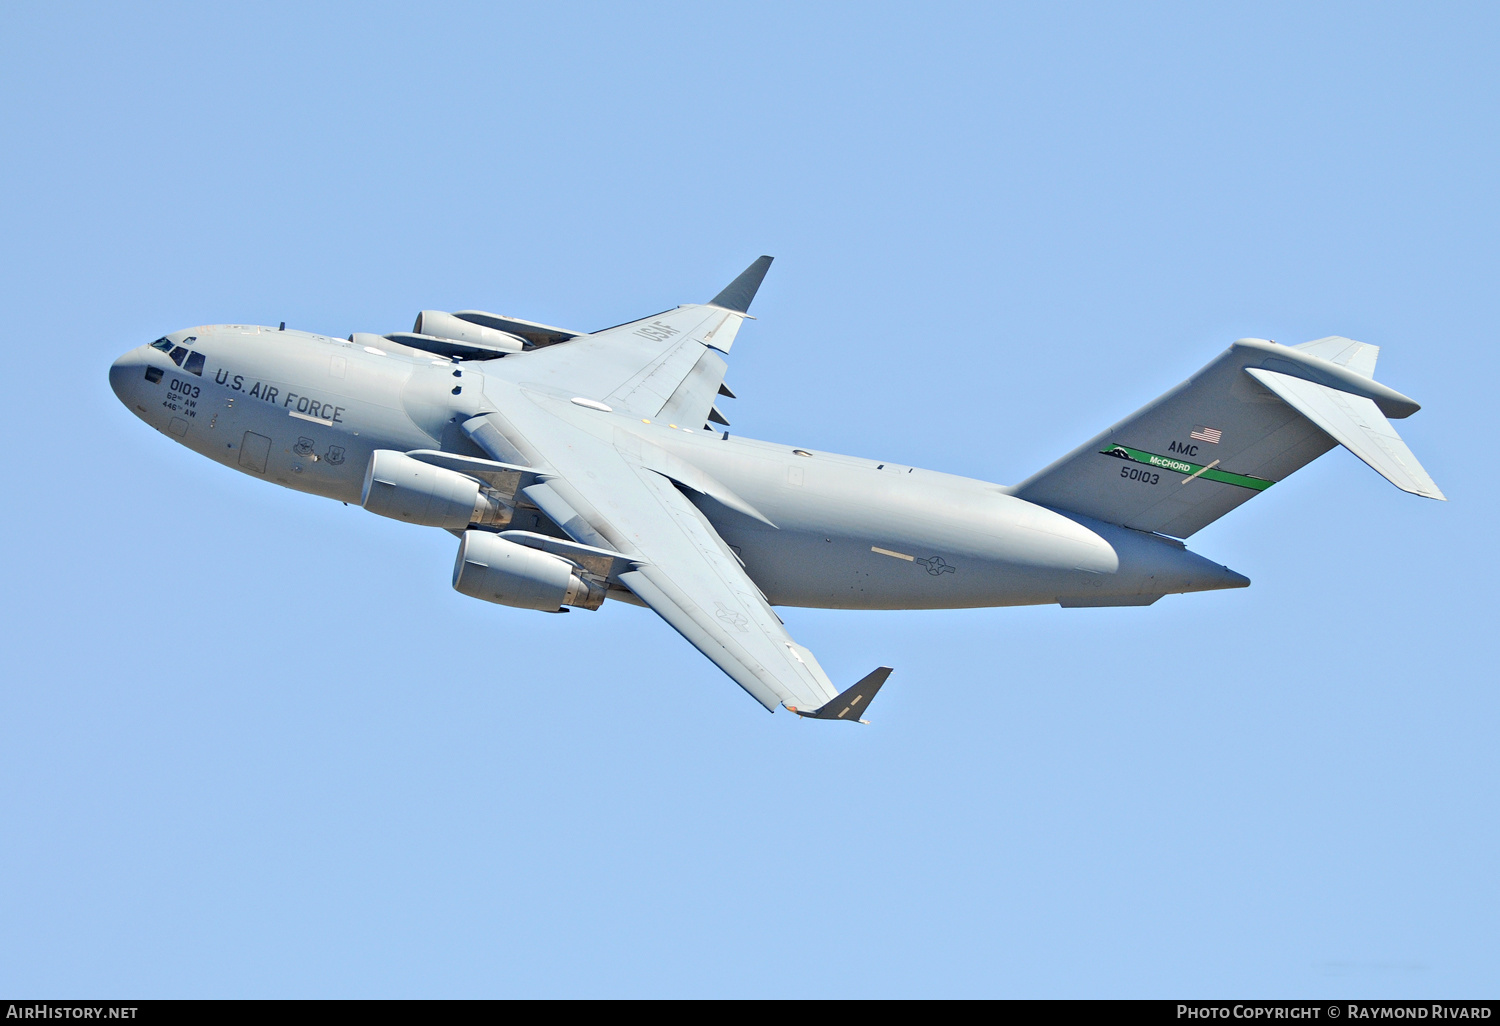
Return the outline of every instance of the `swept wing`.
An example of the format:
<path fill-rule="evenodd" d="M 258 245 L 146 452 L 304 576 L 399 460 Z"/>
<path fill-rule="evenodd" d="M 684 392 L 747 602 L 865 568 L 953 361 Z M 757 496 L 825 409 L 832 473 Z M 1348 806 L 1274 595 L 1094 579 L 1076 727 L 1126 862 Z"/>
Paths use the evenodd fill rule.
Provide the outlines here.
<path fill-rule="evenodd" d="M 513 365 L 524 380 L 509 382 L 494 374 L 487 392 L 500 408 L 464 424 L 468 436 L 500 463 L 529 469 L 518 490 L 577 543 L 621 554 L 628 564 L 610 576 L 673 627 L 769 710 L 782 703 L 802 715 L 828 719 L 856 719 L 891 671 L 883 667 L 840 694 L 809 650 L 794 641 L 735 555 L 687 495 L 685 489 L 774 527 L 764 515 L 702 469 L 690 466 L 625 426 L 618 413 L 697 429 L 709 422 L 725 423 L 712 403 L 723 390 L 724 358 L 772 259 L 762 256 L 709 303 L 687 305 L 531 353 Z"/>
<path fill-rule="evenodd" d="M 729 352 L 751 301 L 772 260 L 764 255 L 708 304 L 690 304 L 570 340 L 566 343 L 529 354 L 525 363 L 528 381 L 550 385 L 604 402 L 618 410 L 695 429 L 710 423 L 728 424 L 713 402 L 722 391 L 726 364 L 722 354 Z"/>
<path fill-rule="evenodd" d="M 619 428 L 617 418 L 534 388 L 511 386 L 502 411 L 474 419 L 465 426 L 471 437 L 500 461 L 510 454 L 496 439 L 503 436 L 539 473 L 538 483 L 523 489 L 524 495 L 577 542 L 627 555 L 631 567 L 615 577 L 769 710 L 782 703 L 801 709 L 818 709 L 839 695 L 811 652 L 795 642 L 723 540 L 675 482 L 656 469 L 665 454 L 638 437 Z"/>

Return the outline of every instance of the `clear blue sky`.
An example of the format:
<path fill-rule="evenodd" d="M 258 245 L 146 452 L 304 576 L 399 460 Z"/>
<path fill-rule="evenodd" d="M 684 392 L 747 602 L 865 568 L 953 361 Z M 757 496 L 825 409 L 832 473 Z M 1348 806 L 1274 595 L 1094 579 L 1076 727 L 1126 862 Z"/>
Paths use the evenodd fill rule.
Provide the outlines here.
<path fill-rule="evenodd" d="M 1495 995 L 1497 976 L 1496 528 L 1497 16 L 1494 5 L 263 4 L 6 5 L 0 71 L 0 298 L 4 313 L 0 759 L 0 992 L 41 996 L 959 995 L 1018 996 Z M 1378 377 L 1426 405 L 1399 427 L 1452 502 L 1406 496 L 1339 449 L 1193 538 L 1191 547 L 1253 578 L 1249 590 L 1168 598 L 1147 609 L 784 614 L 837 680 L 886 662 L 898 669 L 862 730 L 768 715 L 648 612 L 623 605 L 558 618 L 486 606 L 450 590 L 453 539 L 233 474 L 152 433 L 112 397 L 105 374 L 115 355 L 167 331 L 207 322 L 278 322 L 330 334 L 407 329 L 418 309 L 479 307 L 589 330 L 711 295 L 761 252 L 778 257 L 731 361 L 735 431 L 1012 483 L 1172 386 L 1242 335 L 1293 343 L 1337 333 L 1383 346 Z"/>

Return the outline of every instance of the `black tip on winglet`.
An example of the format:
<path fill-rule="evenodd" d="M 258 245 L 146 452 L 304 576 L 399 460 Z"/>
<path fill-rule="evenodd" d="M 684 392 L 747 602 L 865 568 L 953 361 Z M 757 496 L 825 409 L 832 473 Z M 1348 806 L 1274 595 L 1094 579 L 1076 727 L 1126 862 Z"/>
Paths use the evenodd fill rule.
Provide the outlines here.
<path fill-rule="evenodd" d="M 893 671 L 891 667 L 880 667 L 816 710 L 806 711 L 788 706 L 789 711 L 796 713 L 800 717 L 868 723 L 858 715 L 865 710 Z"/>
<path fill-rule="evenodd" d="M 773 260 L 772 256 L 762 255 L 709 302 L 712 305 L 741 312 L 747 312 Z"/>

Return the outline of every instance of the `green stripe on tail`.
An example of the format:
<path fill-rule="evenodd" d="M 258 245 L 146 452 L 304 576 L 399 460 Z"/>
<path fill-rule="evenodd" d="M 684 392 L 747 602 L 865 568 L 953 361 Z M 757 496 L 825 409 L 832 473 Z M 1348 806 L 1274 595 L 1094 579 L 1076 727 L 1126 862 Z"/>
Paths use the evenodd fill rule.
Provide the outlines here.
<path fill-rule="evenodd" d="M 1217 469 L 1208 469 L 1201 465 L 1119 445 L 1110 445 L 1099 453 L 1188 476 L 1197 476 L 1204 479 L 1260 491 L 1267 489 L 1275 482 L 1250 476 L 1231 473 Z"/>

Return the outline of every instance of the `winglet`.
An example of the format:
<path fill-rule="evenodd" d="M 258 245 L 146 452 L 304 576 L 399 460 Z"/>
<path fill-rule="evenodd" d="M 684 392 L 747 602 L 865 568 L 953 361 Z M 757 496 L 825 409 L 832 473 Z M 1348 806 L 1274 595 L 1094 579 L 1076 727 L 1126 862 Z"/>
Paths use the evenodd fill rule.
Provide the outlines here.
<path fill-rule="evenodd" d="M 789 711 L 796 713 L 799 717 L 824 719 L 857 721 L 863 723 L 869 722 L 858 718 L 858 713 L 866 709 L 893 670 L 889 667 L 880 667 L 816 710 L 806 711 L 788 705 Z"/>
<path fill-rule="evenodd" d="M 747 312 L 773 260 L 771 256 L 762 255 L 708 303 L 712 305 L 743 313 Z"/>

